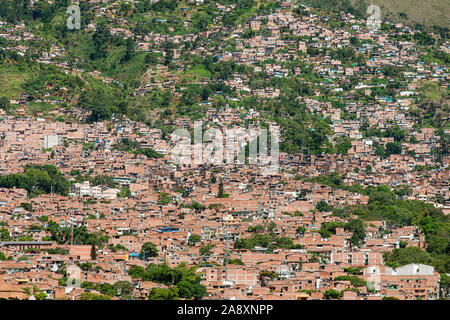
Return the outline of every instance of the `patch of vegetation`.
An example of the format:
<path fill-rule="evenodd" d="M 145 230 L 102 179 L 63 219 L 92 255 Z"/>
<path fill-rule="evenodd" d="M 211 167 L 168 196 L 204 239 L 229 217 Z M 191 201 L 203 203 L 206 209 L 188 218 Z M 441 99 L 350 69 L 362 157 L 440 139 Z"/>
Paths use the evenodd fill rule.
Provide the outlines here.
<path fill-rule="evenodd" d="M 165 284 L 166 285 L 171 287 L 168 289 L 172 291 L 171 300 L 179 297 L 189 299 L 189 298 L 200 299 L 206 295 L 206 288 L 200 284 L 201 276 L 196 273 L 196 268 L 192 267 L 188 268 L 185 263 L 183 263 L 171 269 L 167 264 L 159 265 L 151 264 L 145 268 L 138 266 L 131 266 L 129 270 L 128 274 L 134 278 L 139 278 L 145 281 L 151 281 Z M 156 293 L 154 292 L 151 297 Z"/>
<path fill-rule="evenodd" d="M 22 188 L 28 191 L 30 197 L 36 196 L 43 193 L 49 193 L 54 192 L 63 195 L 67 195 L 69 190 L 69 182 L 64 178 L 59 170 L 55 166 L 46 164 L 42 166 L 42 165 L 29 164 L 24 167 L 24 173 L 12 174 L 0 176 L 0 187 L 7 188 Z"/>
<path fill-rule="evenodd" d="M 287 237 L 278 237 L 273 235 L 265 234 L 254 234 L 249 238 L 241 239 L 237 239 L 234 244 L 234 249 L 253 249 L 257 246 L 265 248 L 270 252 L 277 248 L 292 249 L 300 249 L 303 247 L 299 245 L 294 245 L 292 239 Z"/>

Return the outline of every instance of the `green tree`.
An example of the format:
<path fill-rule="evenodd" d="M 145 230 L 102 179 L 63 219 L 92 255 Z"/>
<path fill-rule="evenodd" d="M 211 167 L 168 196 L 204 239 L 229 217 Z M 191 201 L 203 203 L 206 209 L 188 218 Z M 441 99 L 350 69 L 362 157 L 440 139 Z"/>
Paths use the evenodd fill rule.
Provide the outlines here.
<path fill-rule="evenodd" d="M 91 249 L 90 255 L 92 260 L 96 260 L 97 256 L 95 244 L 92 244 Z"/>
<path fill-rule="evenodd" d="M 3 96 L 4 97 L 0 97 L 0 109 L 6 110 L 4 111 L 8 113 L 11 109 L 11 106 L 8 98 Z"/>
<path fill-rule="evenodd" d="M 9 230 L 3 227 L 3 228 L 0 229 L 0 241 L 10 241 L 12 240 L 12 236 L 11 238 Z"/>
<path fill-rule="evenodd" d="M 351 275 L 362 275 L 363 272 L 361 271 L 365 268 L 363 267 L 347 267 L 349 268 L 344 268 L 344 271 Z"/>
<path fill-rule="evenodd" d="M 335 299 L 340 299 L 342 296 L 342 292 L 340 292 L 334 289 L 331 289 L 324 292 L 324 297 L 326 300 Z"/>
<path fill-rule="evenodd" d="M 339 137 L 341 138 L 337 139 L 336 149 L 337 153 L 341 154 L 346 155 L 348 151 L 351 147 L 351 141 L 349 137 Z"/>
<path fill-rule="evenodd" d="M 397 268 L 397 267 L 412 263 L 426 264 L 430 263 L 430 258 L 429 254 L 425 251 L 418 247 L 408 247 L 404 248 L 395 249 L 391 252 L 385 252 L 383 256 L 385 264 L 393 268 Z"/>
<path fill-rule="evenodd" d="M 367 286 L 366 285 L 366 281 L 359 277 L 355 276 L 339 276 L 334 278 L 335 281 L 350 281 L 351 285 L 355 287 Z"/>
<path fill-rule="evenodd" d="M 343 222 L 330 222 L 328 223 L 323 223 L 318 231 L 322 238 L 329 238 L 332 234 L 336 234 L 336 228 L 344 228 L 346 224 Z"/>
<path fill-rule="evenodd" d="M 122 58 L 122 62 L 124 62 L 128 61 L 134 56 L 135 50 L 135 45 L 134 40 L 130 37 L 125 40 L 126 44 L 126 49 L 124 57 Z"/>
<path fill-rule="evenodd" d="M 379 191 L 378 191 L 371 193 L 369 196 L 369 204 L 376 202 L 382 205 L 390 205 L 394 204 L 395 198 L 393 194 L 389 192 Z"/>
<path fill-rule="evenodd" d="M 156 247 L 156 245 L 151 242 L 148 242 L 144 243 L 141 249 L 141 253 L 140 251 L 141 256 L 146 258 L 151 257 L 157 257 L 158 255 L 158 251 Z"/>
<path fill-rule="evenodd" d="M 132 294 L 135 287 L 134 284 L 128 281 L 119 281 L 115 283 L 114 284 L 113 286 L 116 291 L 118 296 L 119 296 L 123 299 L 129 300 L 132 299 Z"/>
<path fill-rule="evenodd" d="M 176 287 L 171 287 L 166 289 L 164 288 L 157 288 L 155 287 L 150 290 L 148 297 L 148 300 L 178 300 L 179 296 L 179 289 Z"/>
<path fill-rule="evenodd" d="M 229 259 L 228 264 L 243 265 L 244 265 L 244 263 L 241 259 L 237 258 L 238 259 Z M 224 260 L 224 264 L 225 266 L 225 262 Z"/>
<path fill-rule="evenodd" d="M 380 157 L 383 158 L 386 156 L 386 152 L 383 146 L 381 145 L 375 145 L 374 143 L 375 149 L 375 154 Z"/>
<path fill-rule="evenodd" d="M 394 154 L 401 154 L 402 150 L 401 144 L 397 142 L 387 142 L 385 148 L 386 155 L 389 155 L 387 156 Z"/>
<path fill-rule="evenodd" d="M 43 300 L 49 296 L 44 292 L 42 291 L 40 292 L 39 292 L 35 294 L 34 293 L 34 297 L 38 300 Z"/>
<path fill-rule="evenodd" d="M 195 234 L 191 234 L 188 240 L 189 244 L 195 245 L 197 242 L 201 241 L 201 237 L 200 236 Z"/>
<path fill-rule="evenodd" d="M 165 193 L 161 193 L 158 195 L 158 199 L 157 204 L 160 205 L 165 205 L 171 202 L 172 199 L 171 198 L 169 194 Z"/>
<path fill-rule="evenodd" d="M 96 294 L 89 292 L 85 292 L 80 295 L 80 300 L 111 300 L 111 297 L 104 295 L 100 294 Z"/>
<path fill-rule="evenodd" d="M 413 189 L 405 185 L 400 185 L 402 186 L 397 186 L 394 191 L 395 194 L 400 197 L 403 197 L 412 195 Z"/>
<path fill-rule="evenodd" d="M 325 200 L 322 200 L 316 204 L 316 209 L 320 212 L 322 212 L 331 211 L 332 209 L 327 203 Z"/>
<path fill-rule="evenodd" d="M 7 258 L 3 252 L 0 252 L 0 261 L 13 260 L 13 259 L 14 258 L 10 257 Z"/>
<path fill-rule="evenodd" d="M 449 276 L 445 274 L 441 274 L 440 277 L 440 297 L 444 298 L 448 298 L 450 295 L 450 276 Z"/>
<path fill-rule="evenodd" d="M 38 221 L 46 223 L 47 221 L 48 223 L 48 216 L 42 215 L 44 216 L 39 216 L 37 219 Z"/>
<path fill-rule="evenodd" d="M 199 278 L 195 281 L 180 281 L 177 285 L 179 292 L 180 297 L 188 299 L 192 297 L 196 299 L 200 299 L 204 296 L 206 295 L 206 287 L 200 284 Z"/>
<path fill-rule="evenodd" d="M 351 239 L 352 244 L 356 246 L 359 246 L 362 240 L 364 240 L 365 236 L 365 231 L 364 222 L 360 219 L 352 219 L 346 224 L 344 228 L 345 230 L 353 232 Z"/>
<path fill-rule="evenodd" d="M 217 197 L 219 198 L 223 198 L 224 196 L 224 190 L 223 181 L 221 180 L 219 184 L 218 194 Z"/>
<path fill-rule="evenodd" d="M 302 226 L 299 226 L 298 228 L 297 226 L 296 233 L 300 234 L 304 234 L 306 231 L 306 227 Z"/>
<path fill-rule="evenodd" d="M 100 58 L 102 58 L 106 56 L 106 49 L 108 45 L 110 38 L 110 31 L 107 23 L 103 21 L 102 21 L 96 25 L 96 31 L 92 34 L 92 39 L 94 43 L 94 47 L 95 49 L 90 56 L 92 60 L 96 60 Z"/>
<path fill-rule="evenodd" d="M 406 134 L 404 130 L 401 130 L 398 126 L 394 125 L 396 126 L 392 126 L 386 129 L 386 131 L 384 135 L 386 137 L 393 137 L 397 143 L 401 141 L 405 138 Z"/>
<path fill-rule="evenodd" d="M 278 279 L 279 275 L 275 272 L 274 271 L 262 270 L 261 272 L 260 270 L 259 276 L 262 277 L 267 277 L 271 279 L 272 280 Z"/>
<path fill-rule="evenodd" d="M 131 266 L 128 274 L 134 278 L 140 278 L 146 281 L 150 281 L 162 283 L 168 286 L 177 286 L 177 289 L 180 291 L 179 296 L 186 298 L 199 298 L 202 296 L 206 295 L 206 288 L 200 284 L 201 280 L 201 276 L 196 273 L 196 267 L 187 267 L 186 263 L 182 263 L 174 268 L 171 268 L 165 263 L 161 265 L 149 264 L 146 269 L 139 266 Z M 159 293 L 163 294 L 164 292 Z"/>
<path fill-rule="evenodd" d="M 211 249 L 215 246 L 213 245 L 205 245 L 207 246 L 202 246 L 199 251 L 200 255 L 206 256 L 210 256 L 212 254 Z"/>
<path fill-rule="evenodd" d="M 143 279 L 146 277 L 146 272 L 144 268 L 140 266 L 132 265 L 131 265 L 128 271 L 128 273 L 132 278 L 136 278 Z"/>

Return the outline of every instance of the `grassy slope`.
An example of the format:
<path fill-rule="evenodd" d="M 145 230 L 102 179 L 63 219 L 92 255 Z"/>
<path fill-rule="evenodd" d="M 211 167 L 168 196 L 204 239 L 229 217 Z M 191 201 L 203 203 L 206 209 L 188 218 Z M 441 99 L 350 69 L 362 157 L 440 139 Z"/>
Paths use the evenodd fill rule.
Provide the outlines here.
<path fill-rule="evenodd" d="M 363 0 L 363 2 L 369 5 L 372 3 L 379 6 L 381 10 L 382 19 L 384 19 L 412 24 L 416 23 L 420 23 L 427 26 L 435 25 L 443 27 L 449 27 L 449 23 L 450 1 L 446 0 L 370 0 Z M 400 18 L 398 14 L 403 12 L 407 14 L 407 20 Z M 362 1 L 360 0 L 352 0 L 353 3 Z"/>
<path fill-rule="evenodd" d="M 0 68 L 0 97 L 4 96 L 10 99 L 17 99 L 22 92 L 22 85 L 31 75 L 25 70 L 21 70 L 18 66 L 14 66 L 10 65 L 5 67 Z"/>

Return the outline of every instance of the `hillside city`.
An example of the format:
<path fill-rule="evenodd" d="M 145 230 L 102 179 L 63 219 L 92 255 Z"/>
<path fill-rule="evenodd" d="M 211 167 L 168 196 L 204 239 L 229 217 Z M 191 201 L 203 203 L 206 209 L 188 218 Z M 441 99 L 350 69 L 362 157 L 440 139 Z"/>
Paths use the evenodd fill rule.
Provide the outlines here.
<path fill-rule="evenodd" d="M 434 300 L 450 298 L 450 154 L 449 69 L 450 46 L 448 28 L 382 20 L 376 28 L 367 23 L 366 6 L 354 8 L 345 0 L 336 9 L 316 4 L 322 1 L 140 0 L 20 1 L 0 0 L 0 241 L 0 300 L 172 300 L 176 299 L 287 300 Z M 234 161 L 240 145 L 234 140 L 224 148 L 228 157 L 215 162 L 209 161 L 223 151 L 221 134 L 232 130 L 247 144 L 240 148 L 244 161 Z M 187 162 L 177 162 L 174 157 L 176 129 L 189 133 Z M 268 133 L 267 152 L 251 162 L 248 144 L 256 138 L 262 144 L 262 130 Z M 70 28 L 66 9 L 73 4 L 81 12 L 80 28 Z M 277 167 L 267 171 L 266 160 L 275 154 Z M 203 148 L 190 143 L 199 132 Z M 203 123 L 198 133 L 195 124 Z"/>

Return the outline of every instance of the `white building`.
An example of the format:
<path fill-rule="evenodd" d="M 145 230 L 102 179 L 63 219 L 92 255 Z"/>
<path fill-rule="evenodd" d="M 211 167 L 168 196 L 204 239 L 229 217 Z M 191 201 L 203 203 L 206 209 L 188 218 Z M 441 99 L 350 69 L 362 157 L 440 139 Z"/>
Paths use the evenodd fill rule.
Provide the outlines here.
<path fill-rule="evenodd" d="M 54 135 L 45 135 L 44 138 L 44 148 L 52 148 L 55 146 L 60 145 L 62 140 L 60 136 Z"/>

